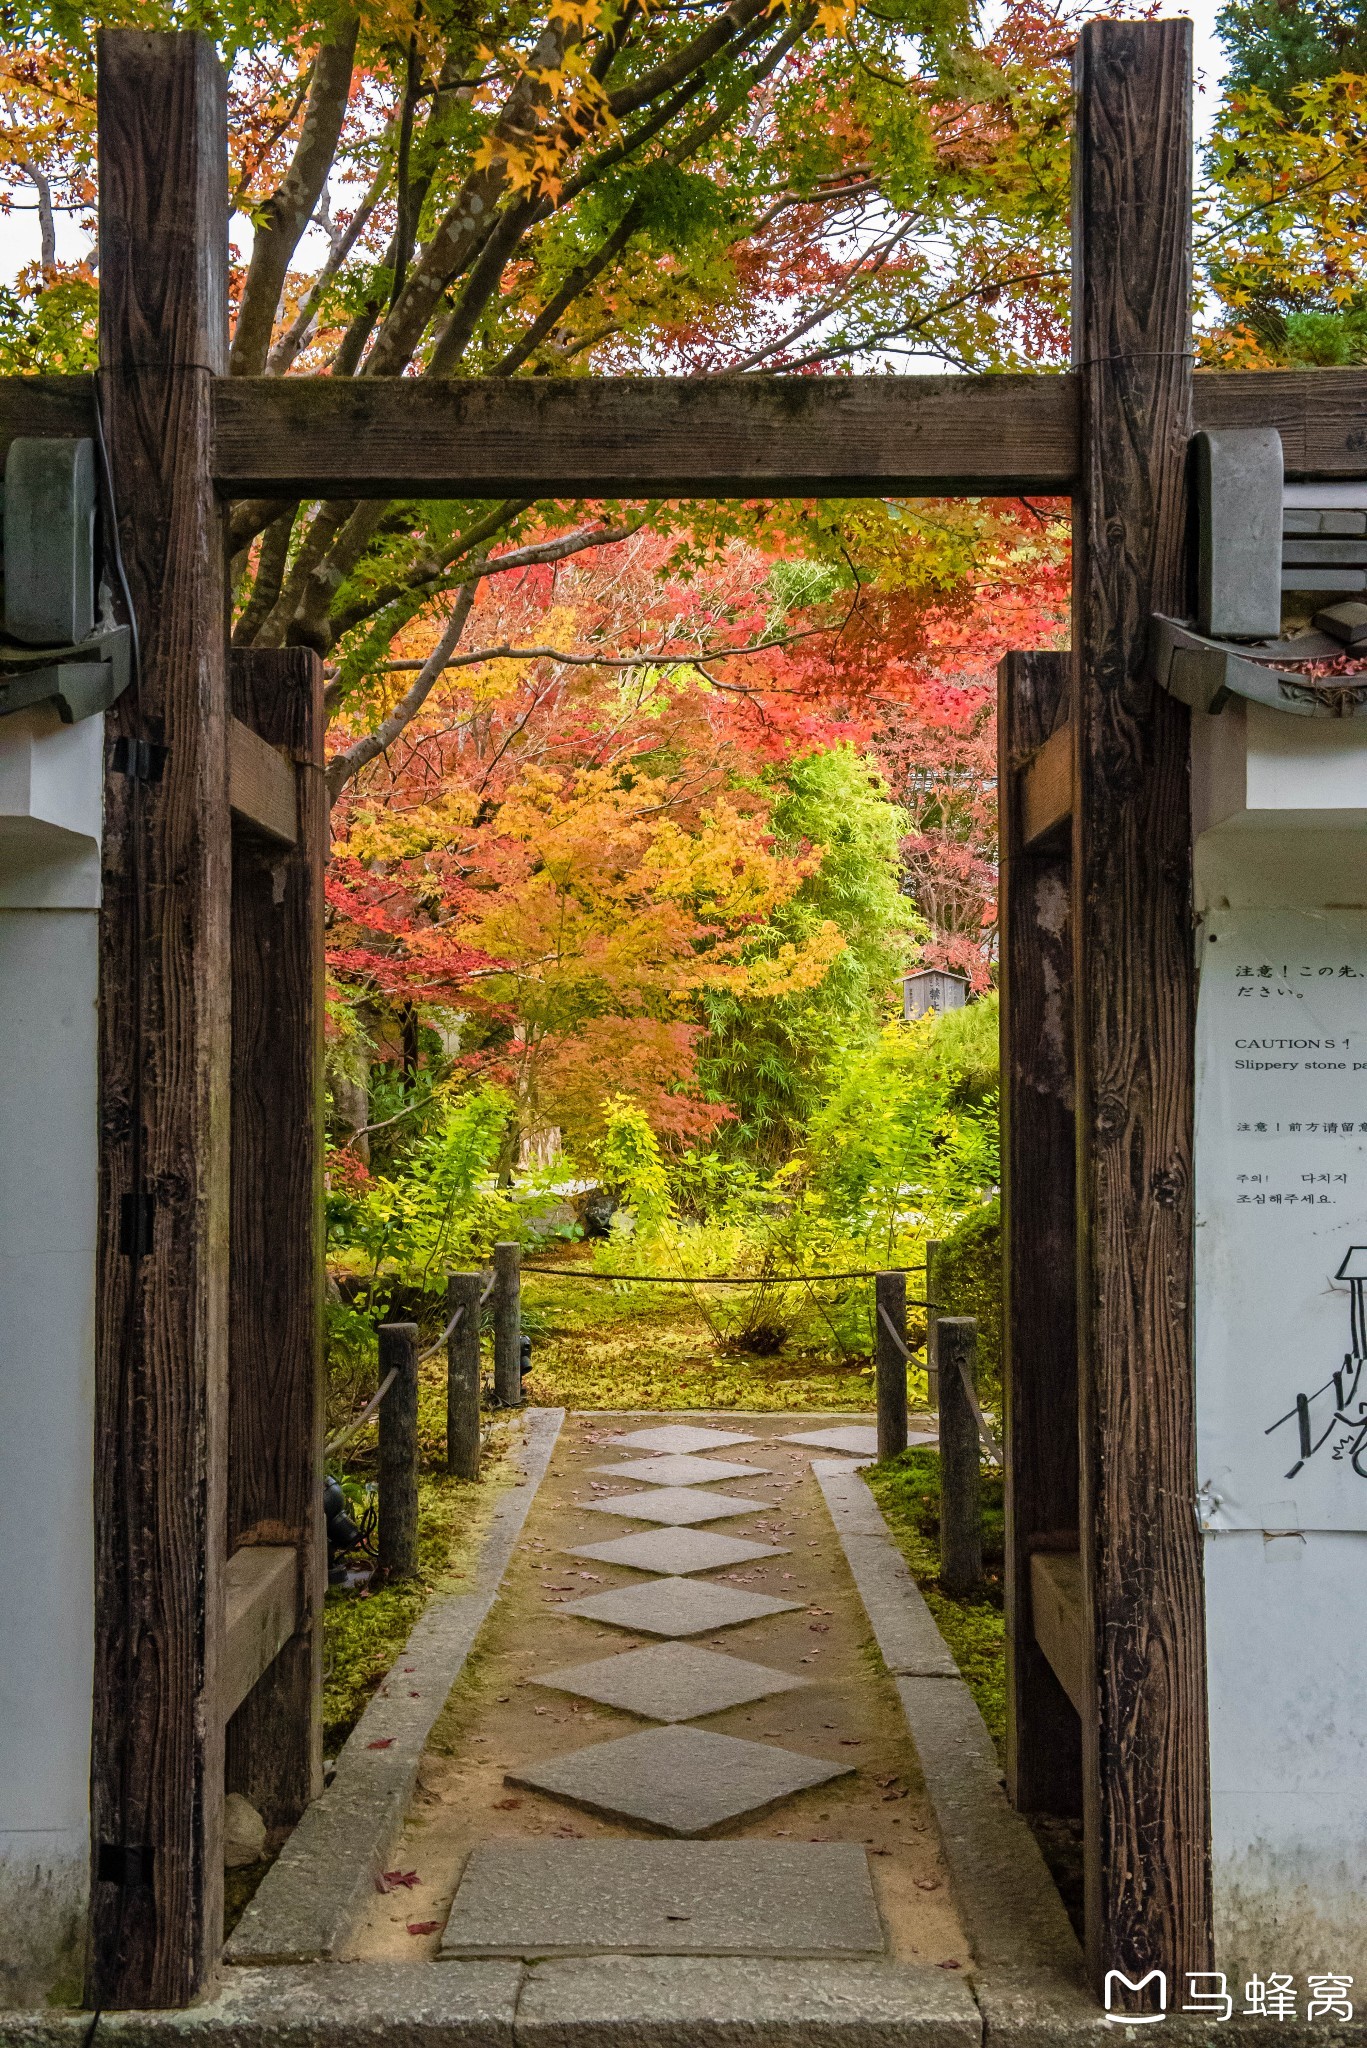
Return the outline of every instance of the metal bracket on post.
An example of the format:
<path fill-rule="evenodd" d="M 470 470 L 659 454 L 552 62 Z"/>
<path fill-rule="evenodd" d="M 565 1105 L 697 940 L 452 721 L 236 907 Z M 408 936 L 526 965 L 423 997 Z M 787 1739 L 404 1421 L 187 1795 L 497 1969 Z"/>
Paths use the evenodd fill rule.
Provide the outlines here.
<path fill-rule="evenodd" d="M 1150 660 L 1153 677 L 1166 692 L 1196 711 L 1219 715 L 1234 695 L 1300 716 L 1351 717 L 1367 714 L 1367 671 L 1321 678 L 1277 665 L 1336 661 L 1367 638 L 1367 606 L 1332 602 L 1316 615 L 1314 627 L 1282 637 L 1283 592 L 1351 599 L 1367 586 L 1367 517 L 1286 505 L 1282 443 L 1277 429 L 1265 427 L 1203 431 L 1193 437 L 1199 544 L 1198 604 L 1196 621 L 1154 615 L 1150 628 Z"/>
<path fill-rule="evenodd" d="M 130 628 L 95 619 L 95 541 L 96 495 L 93 444 L 88 440 L 17 437 L 10 445 L 5 468 L 4 519 L 4 640 L 0 640 L 0 717 L 42 703 L 52 703 L 64 723 L 73 723 L 108 709 L 128 685 L 131 662 Z"/>

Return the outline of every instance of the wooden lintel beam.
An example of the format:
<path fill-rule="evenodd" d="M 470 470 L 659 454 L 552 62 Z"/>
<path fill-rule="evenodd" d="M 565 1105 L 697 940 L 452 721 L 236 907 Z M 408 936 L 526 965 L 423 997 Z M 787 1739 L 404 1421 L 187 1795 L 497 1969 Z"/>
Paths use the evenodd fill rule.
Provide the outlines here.
<path fill-rule="evenodd" d="M 229 804 L 234 821 L 283 845 L 294 845 L 298 837 L 297 805 L 294 770 L 290 762 L 255 731 L 236 717 L 229 723 Z"/>
<path fill-rule="evenodd" d="M 225 1623 L 221 1675 L 221 1716 L 226 1724 L 295 1632 L 297 1601 L 297 1553 L 294 1544 L 264 1544 L 243 1546 L 228 1559 L 225 1571 Z"/>
<path fill-rule="evenodd" d="M 1018 801 L 1022 850 L 1030 850 L 1071 819 L 1073 807 L 1074 785 L 1074 734 L 1071 724 L 1065 724 L 1053 733 L 1019 771 Z"/>
<path fill-rule="evenodd" d="M 1076 1553 L 1036 1553 L 1030 1559 L 1031 1600 L 1034 1638 L 1078 1715 L 1091 1712 L 1091 1686 L 1084 1615 L 1080 1556 Z"/>
<path fill-rule="evenodd" d="M 442 381 L 305 378 L 225 381 L 218 386 L 215 471 L 219 489 L 230 496 L 460 496 L 915 495 L 1070 494 L 1079 470 L 1076 378 L 1065 375 L 721 379 L 615 378 Z M 1367 472 L 1367 373 L 1360 369 L 1197 376 L 1196 425 L 1279 425 L 1285 437 L 1288 475 L 1335 477 Z"/>
<path fill-rule="evenodd" d="M 216 393 L 215 479 L 224 495 L 487 495 L 516 491 L 547 495 L 1070 493 L 1078 472 L 1077 402 L 1073 374 L 1027 376 L 679 379 L 617 378 L 442 381 L 309 378 L 223 380 Z M 1197 427 L 1275 425 L 1283 435 L 1287 474 L 1294 479 L 1354 477 L 1367 473 L 1367 370 L 1199 373 L 1193 381 Z M 0 377 L 0 456 L 16 434 L 83 436 L 94 432 L 90 377 Z"/>

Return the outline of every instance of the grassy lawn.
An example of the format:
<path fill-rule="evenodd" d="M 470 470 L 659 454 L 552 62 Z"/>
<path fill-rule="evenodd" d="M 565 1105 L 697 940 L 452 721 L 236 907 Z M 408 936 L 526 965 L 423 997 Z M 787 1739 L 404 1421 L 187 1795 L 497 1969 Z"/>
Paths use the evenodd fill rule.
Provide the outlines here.
<path fill-rule="evenodd" d="M 525 1386 L 529 1400 L 574 1409 L 692 1408 L 773 1411 L 869 1411 L 874 1405 L 873 1375 L 868 1357 L 786 1347 L 774 1355 L 762 1356 L 733 1344 L 726 1335 L 728 1305 L 686 1288 L 563 1279 L 528 1273 L 523 1278 L 523 1329 L 533 1338 L 532 1372 Z"/>

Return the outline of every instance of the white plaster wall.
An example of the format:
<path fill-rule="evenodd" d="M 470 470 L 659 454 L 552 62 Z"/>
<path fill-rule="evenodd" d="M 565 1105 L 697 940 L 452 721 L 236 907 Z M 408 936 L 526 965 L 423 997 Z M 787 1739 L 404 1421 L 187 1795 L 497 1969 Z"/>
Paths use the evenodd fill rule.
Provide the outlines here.
<path fill-rule="evenodd" d="M 1249 1973 L 1286 1972 L 1334 1971 L 1349 1974 L 1367 1991 L 1367 1630 L 1361 1626 L 1367 1589 L 1367 1533 L 1302 1526 L 1293 1533 L 1207 1527 L 1204 1549 L 1217 1966 L 1241 1986 Z M 1204 921 L 1222 910 L 1285 910 L 1289 932 L 1303 940 L 1305 911 L 1367 908 L 1367 720 L 1321 721 L 1239 703 L 1218 717 L 1193 718 L 1193 784 L 1199 958 L 1206 956 Z M 1219 1289 L 1240 1287 L 1238 1246 L 1224 1259 L 1201 1241 L 1201 1185 L 1212 1139 L 1198 1116 L 1197 1382 L 1198 1467 L 1204 1472 L 1201 1418 L 1212 1392 L 1203 1386 L 1201 1330 L 1222 1318 Z M 1358 1242 L 1367 1242 L 1367 1191 L 1357 1167 L 1341 1222 Z M 1275 1358 L 1295 1358 L 1297 1330 L 1268 1327 L 1260 1343 Z M 1197 1061 L 1218 1050 L 1201 1042 Z M 1249 1358 L 1250 1380 L 1265 1361 Z"/>
<path fill-rule="evenodd" d="M 92 1525 L 97 1111 L 98 886 L 102 719 L 62 728 L 46 713 L 0 720 L 0 1324 L 0 1805 L 0 2004 L 23 2005 L 80 1996 L 89 1876 L 89 1778 L 94 1606 Z"/>

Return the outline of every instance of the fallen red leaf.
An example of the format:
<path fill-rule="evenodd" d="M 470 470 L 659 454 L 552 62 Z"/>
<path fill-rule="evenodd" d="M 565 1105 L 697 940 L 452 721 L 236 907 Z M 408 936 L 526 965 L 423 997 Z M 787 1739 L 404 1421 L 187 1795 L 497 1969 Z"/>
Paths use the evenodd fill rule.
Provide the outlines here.
<path fill-rule="evenodd" d="M 437 1931 L 442 1923 L 436 1920 L 407 1923 L 407 1931 L 412 1936 L 425 1936 Z"/>
<path fill-rule="evenodd" d="M 379 1750 L 386 1749 L 392 1745 L 395 1738 L 389 1737 L 387 1738 L 380 1738 L 369 1742 L 366 1746 L 368 1750 Z"/>
<path fill-rule="evenodd" d="M 417 1870 L 411 1870 L 406 1872 L 395 1870 L 383 1874 L 383 1880 L 387 1885 L 413 1888 L 419 1882 Z"/>

